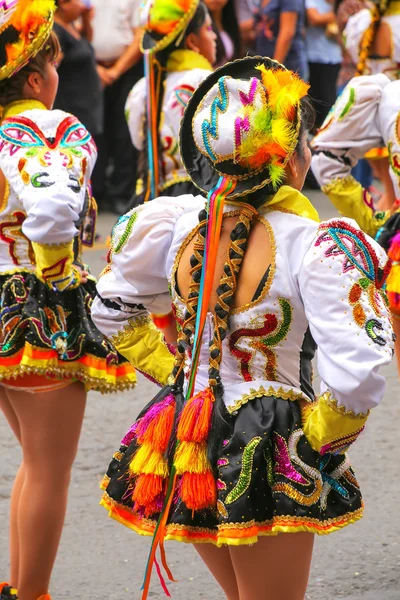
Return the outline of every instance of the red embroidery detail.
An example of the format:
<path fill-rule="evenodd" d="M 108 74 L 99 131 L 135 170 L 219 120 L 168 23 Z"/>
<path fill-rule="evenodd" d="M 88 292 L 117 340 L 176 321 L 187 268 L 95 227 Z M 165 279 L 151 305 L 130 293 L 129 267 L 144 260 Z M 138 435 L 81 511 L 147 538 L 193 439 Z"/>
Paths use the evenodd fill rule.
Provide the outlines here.
<path fill-rule="evenodd" d="M 55 279 L 53 278 L 58 277 L 64 274 L 67 261 L 68 261 L 69 257 L 65 257 L 49 267 L 42 269 L 42 275 L 44 280 Z"/>
<path fill-rule="evenodd" d="M 17 211 L 12 214 L 15 220 L 4 221 L 0 223 L 0 239 L 5 242 L 9 244 L 9 252 L 11 257 L 14 264 L 18 266 L 20 263 L 18 258 L 15 253 L 15 249 L 18 237 L 26 240 L 31 249 L 30 243 L 28 239 L 23 233 L 21 229 L 22 224 L 26 218 L 25 214 L 19 211 Z M 8 235 L 5 230 L 10 229 Z"/>
<path fill-rule="evenodd" d="M 252 376 L 249 369 L 249 365 L 253 355 L 251 352 L 244 349 L 240 349 L 235 345 L 244 337 L 261 337 L 272 333 L 277 328 L 278 324 L 277 317 L 273 314 L 268 314 L 264 316 L 264 323 L 262 327 L 253 329 L 247 328 L 240 329 L 232 333 L 229 339 L 229 345 L 230 351 L 240 362 L 241 373 L 245 381 L 249 382 L 253 380 Z M 263 346 L 258 342 L 262 348 L 259 348 L 267 355 L 273 352 Z M 272 365 L 267 365 L 267 371 L 271 370 Z M 267 360 L 272 357 L 267 356 Z"/>

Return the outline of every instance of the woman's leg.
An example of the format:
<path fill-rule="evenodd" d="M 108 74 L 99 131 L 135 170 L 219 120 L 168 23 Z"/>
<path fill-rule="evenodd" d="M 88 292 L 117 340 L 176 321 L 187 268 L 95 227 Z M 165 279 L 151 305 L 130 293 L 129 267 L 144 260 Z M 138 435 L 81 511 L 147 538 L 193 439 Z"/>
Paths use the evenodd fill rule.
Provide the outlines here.
<path fill-rule="evenodd" d="M 65 516 L 71 469 L 76 454 L 86 402 L 86 393 L 81 383 L 75 383 L 63 389 L 45 393 L 32 394 L 16 391 L 8 391 L 8 397 L 20 423 L 25 475 L 20 497 L 18 516 L 19 548 L 19 566 L 18 589 L 20 600 L 35 600 L 43 594 L 47 593 L 51 574 L 58 548 Z"/>
<path fill-rule="evenodd" d="M 281 534 L 275 537 L 262 537 L 254 546 L 242 546 L 229 548 L 238 587 L 240 600 L 304 600 L 307 587 L 311 563 L 314 537 L 312 533 Z M 287 573 L 287 565 L 290 565 L 290 577 Z"/>
<path fill-rule="evenodd" d="M 13 486 L 11 496 L 9 534 L 10 538 L 9 542 L 10 546 L 10 576 L 9 583 L 16 588 L 18 584 L 19 558 L 19 540 L 17 522 L 20 495 L 24 479 L 24 468 L 22 462 L 16 475 Z M 7 392 L 4 387 L 0 387 L 0 408 L 4 414 L 17 439 L 21 444 L 20 428 L 17 416 L 7 396 Z"/>
<path fill-rule="evenodd" d="M 234 571 L 228 547 L 219 548 L 210 544 L 193 544 L 196 550 L 206 565 L 225 593 L 227 600 L 239 600 L 239 594 Z"/>

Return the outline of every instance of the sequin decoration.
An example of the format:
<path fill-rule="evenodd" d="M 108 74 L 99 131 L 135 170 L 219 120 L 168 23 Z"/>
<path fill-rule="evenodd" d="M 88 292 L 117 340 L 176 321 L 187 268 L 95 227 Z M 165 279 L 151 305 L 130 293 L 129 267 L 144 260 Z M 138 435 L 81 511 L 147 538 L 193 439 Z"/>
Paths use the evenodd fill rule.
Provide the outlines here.
<path fill-rule="evenodd" d="M 218 157 L 214 152 L 210 144 L 209 139 L 210 135 L 213 139 L 217 139 L 218 135 L 218 112 L 225 112 L 228 108 L 228 96 L 226 86 L 226 77 L 221 77 L 218 82 L 219 96 L 215 97 L 212 103 L 211 108 L 210 120 L 205 119 L 201 125 L 202 137 L 204 148 L 198 148 L 203 154 L 205 149 L 209 158 L 216 162 Z"/>
<path fill-rule="evenodd" d="M 305 473 L 309 476 L 311 481 L 314 485 L 314 488 L 308 495 L 298 490 L 289 483 L 275 483 L 272 489 L 273 493 L 282 493 L 294 500 L 299 504 L 305 506 L 310 506 L 314 504 L 319 500 L 323 484 L 321 474 L 319 470 L 305 463 L 300 457 L 297 448 L 299 440 L 304 436 L 302 429 L 297 429 L 290 435 L 288 443 L 289 454 L 291 461 L 300 466 Z"/>
<path fill-rule="evenodd" d="M 254 455 L 258 446 L 262 440 L 260 436 L 255 437 L 245 446 L 242 457 L 242 468 L 236 485 L 227 496 L 224 503 L 228 505 L 236 501 L 244 494 L 245 494 L 250 485 L 252 476 Z"/>
<path fill-rule="evenodd" d="M 320 500 L 320 503 L 322 510 L 326 510 L 329 493 L 333 490 L 347 500 L 349 497 L 349 492 L 344 486 L 340 484 L 339 479 L 350 469 L 350 461 L 345 457 L 342 463 L 334 469 L 331 473 L 327 473 L 325 470 L 328 466 L 331 459 L 329 455 L 320 458 L 320 464 L 319 466 L 323 483 Z"/>
<path fill-rule="evenodd" d="M 380 336 L 376 332 L 376 330 L 380 331 L 384 331 L 383 325 L 376 319 L 371 319 L 366 322 L 365 327 L 367 334 L 372 341 L 376 344 L 382 346 L 386 346 L 386 341 Z"/>
<path fill-rule="evenodd" d="M 268 485 L 272 488 L 275 483 L 273 465 L 273 464 L 272 442 L 268 439 L 268 444 L 266 448 L 264 449 L 263 454 L 264 458 L 266 462 L 267 470 L 267 479 Z"/>
<path fill-rule="evenodd" d="M 345 221 L 338 220 L 320 224 L 319 233 L 315 246 L 321 246 L 325 244 L 330 244 L 325 253 L 325 257 L 343 256 L 342 270 L 344 273 L 356 269 L 373 282 L 378 289 L 382 287 L 390 270 L 390 265 L 388 261 L 384 268 L 380 268 L 379 259 L 374 249 L 368 241 L 365 235 L 359 230 L 355 228 Z"/>
<path fill-rule="evenodd" d="M 249 382 L 255 379 L 250 369 L 250 365 L 253 358 L 260 353 L 266 358 L 266 362 L 263 375 L 269 381 L 276 381 L 276 355 L 273 348 L 283 341 L 289 332 L 292 320 L 292 308 L 290 302 L 283 298 L 279 298 L 279 303 L 282 313 L 282 319 L 279 323 L 277 316 L 272 313 L 267 314 L 263 316 L 263 323 L 261 327 L 257 327 L 241 328 L 231 333 L 229 340 L 229 346 L 231 354 L 240 361 L 240 365 L 241 373 L 245 381 Z"/>
<path fill-rule="evenodd" d="M 219 514 L 224 518 L 228 518 L 229 514 L 224 504 L 221 500 L 217 500 L 217 509 Z"/>
<path fill-rule="evenodd" d="M 125 215 L 120 218 L 117 224 L 117 227 L 127 221 L 126 227 L 121 236 L 119 237 L 118 241 L 113 238 L 112 245 L 112 253 L 116 254 L 120 253 L 123 248 L 128 240 L 131 234 L 134 225 L 138 218 L 138 214 L 139 213 L 135 212 L 129 216 L 130 215 Z"/>
<path fill-rule="evenodd" d="M 290 460 L 289 451 L 284 438 L 275 432 L 274 431 L 273 438 L 274 471 L 278 475 L 282 475 L 286 478 L 301 485 L 309 485 L 310 481 L 305 478 L 295 469 Z"/>
<path fill-rule="evenodd" d="M 377 334 L 375 330 L 384 331 L 383 325 L 375 318 L 367 320 L 367 315 L 362 303 L 363 298 L 367 298 L 369 305 L 372 309 L 378 318 L 383 314 L 384 306 L 384 300 L 381 294 L 381 290 L 377 290 L 373 282 L 369 278 L 363 277 L 351 287 L 349 294 L 349 303 L 353 310 L 353 319 L 360 328 L 365 328 L 367 334 L 373 342 L 384 347 L 387 343 L 382 337 Z"/>

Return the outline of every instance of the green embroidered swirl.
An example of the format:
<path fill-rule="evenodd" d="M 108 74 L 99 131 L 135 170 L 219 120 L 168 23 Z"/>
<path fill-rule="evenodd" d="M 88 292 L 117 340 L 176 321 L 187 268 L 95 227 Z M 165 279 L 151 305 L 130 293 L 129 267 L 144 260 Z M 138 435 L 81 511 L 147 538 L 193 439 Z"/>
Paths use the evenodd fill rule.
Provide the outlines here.
<path fill-rule="evenodd" d="M 238 481 L 236 485 L 227 496 L 225 502 L 228 505 L 233 503 L 239 499 L 246 492 L 250 485 L 252 476 L 253 460 L 256 449 L 263 438 L 256 436 L 245 446 L 242 457 L 242 467 Z"/>

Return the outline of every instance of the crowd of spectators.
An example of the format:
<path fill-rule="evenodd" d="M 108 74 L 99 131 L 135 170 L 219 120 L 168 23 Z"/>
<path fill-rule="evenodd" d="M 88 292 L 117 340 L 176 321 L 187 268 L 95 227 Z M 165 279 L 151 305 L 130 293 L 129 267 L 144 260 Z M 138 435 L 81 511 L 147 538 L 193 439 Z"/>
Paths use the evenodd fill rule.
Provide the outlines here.
<path fill-rule="evenodd" d="M 60 40 L 62 52 L 59 68 L 60 85 L 55 107 L 74 113 L 85 124 L 95 139 L 99 149 L 99 157 L 93 178 L 93 188 L 100 210 L 110 210 L 121 215 L 129 203 L 135 188 L 137 156 L 132 144 L 125 118 L 124 109 L 128 93 L 143 74 L 143 65 L 140 50 L 140 22 L 141 0 L 57 0 L 58 6 L 55 28 Z M 355 72 L 355 66 L 343 50 L 341 34 L 349 17 L 366 5 L 363 0 L 204 0 L 210 13 L 217 36 L 217 66 L 250 53 L 271 57 L 298 73 L 311 84 L 310 94 L 315 104 L 316 114 L 316 128 L 320 127 L 340 91 Z"/>

